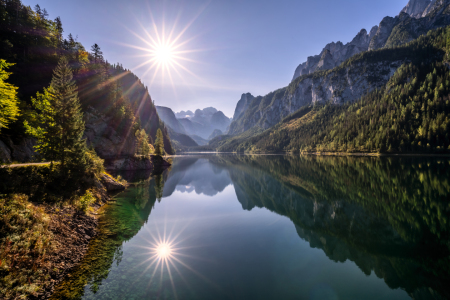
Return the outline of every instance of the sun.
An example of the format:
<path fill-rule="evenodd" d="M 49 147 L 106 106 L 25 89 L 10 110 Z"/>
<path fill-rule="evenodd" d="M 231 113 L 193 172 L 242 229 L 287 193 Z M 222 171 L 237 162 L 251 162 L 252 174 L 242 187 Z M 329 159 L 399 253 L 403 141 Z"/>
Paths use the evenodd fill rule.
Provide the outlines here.
<path fill-rule="evenodd" d="M 167 64 L 173 64 L 173 60 L 175 59 L 175 55 L 174 50 L 170 45 L 159 45 L 155 47 L 153 55 L 159 63 L 166 65 Z"/>
<path fill-rule="evenodd" d="M 184 28 L 178 29 L 177 20 L 171 24 L 163 23 L 158 27 L 151 16 L 152 24 L 146 26 L 139 24 L 142 32 L 139 34 L 132 30 L 128 30 L 140 41 L 140 45 L 124 44 L 122 45 L 139 50 L 141 52 L 136 56 L 141 58 L 140 63 L 131 69 L 136 70 L 142 68 L 147 68 L 140 77 L 145 77 L 148 73 L 153 74 L 149 86 L 150 88 L 155 80 L 160 83 L 168 80 L 175 89 L 174 85 L 179 79 L 185 82 L 186 73 L 193 77 L 197 78 L 199 77 L 190 70 L 193 64 L 201 63 L 193 58 L 194 53 L 205 51 L 201 49 L 193 49 L 192 44 L 197 36 L 188 37 L 187 32 L 189 28 L 195 20 L 195 19 L 188 23 Z"/>

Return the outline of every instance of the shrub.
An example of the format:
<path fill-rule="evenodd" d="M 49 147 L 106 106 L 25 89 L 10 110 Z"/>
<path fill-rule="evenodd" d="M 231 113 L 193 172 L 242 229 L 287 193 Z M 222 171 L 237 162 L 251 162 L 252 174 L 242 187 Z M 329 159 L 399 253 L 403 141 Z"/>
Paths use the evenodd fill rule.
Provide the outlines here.
<path fill-rule="evenodd" d="M 86 213 L 88 209 L 96 200 L 96 199 L 92 193 L 92 192 L 88 190 L 83 196 L 81 196 L 76 204 L 77 208 L 82 211 Z"/>
<path fill-rule="evenodd" d="M 89 149 L 91 150 L 86 151 L 86 156 L 87 166 L 86 168 L 87 172 L 92 174 L 98 177 L 105 172 L 104 165 L 104 160 L 99 157 L 96 153 L 94 149 Z"/>

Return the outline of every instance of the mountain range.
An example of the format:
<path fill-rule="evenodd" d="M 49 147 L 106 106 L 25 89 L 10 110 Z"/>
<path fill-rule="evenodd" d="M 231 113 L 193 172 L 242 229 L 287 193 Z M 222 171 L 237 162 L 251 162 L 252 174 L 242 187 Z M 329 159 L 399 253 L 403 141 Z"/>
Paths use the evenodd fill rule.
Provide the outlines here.
<path fill-rule="evenodd" d="M 331 151 L 371 151 L 383 152 L 389 150 L 395 152 L 450 151 L 448 131 L 448 94 L 446 72 L 448 45 L 446 41 L 449 35 L 445 28 L 450 24 L 450 0 L 411 0 L 396 17 L 386 17 L 369 31 L 362 29 L 350 43 L 334 42 L 326 45 L 320 54 L 310 57 L 296 68 L 291 84 L 265 95 L 256 97 L 249 93 L 243 94 L 236 107 L 232 122 L 226 134 L 212 140 L 209 144 L 213 150 L 226 151 L 302 151 L 307 136 L 309 150 L 316 151 L 319 144 Z M 377 125 L 367 108 L 371 105 L 381 113 Z M 409 114 L 416 111 L 415 106 L 423 106 L 422 110 L 415 113 L 414 118 Z M 353 103 L 361 103 L 358 114 L 354 110 Z M 385 118 L 386 114 L 398 113 L 397 117 Z M 292 139 L 304 139 L 295 145 L 291 143 Z M 390 98 L 395 98 L 387 110 Z M 431 129 L 430 123 L 435 123 L 436 129 Z M 437 121 L 440 113 L 443 120 Z M 333 120 L 332 125 L 324 126 Z M 383 121 L 387 127 L 380 126 Z M 323 139 L 328 140 L 325 146 Z M 360 114 L 366 109 L 366 114 Z M 266 142 L 270 136 L 271 142 Z"/>
<path fill-rule="evenodd" d="M 197 109 L 194 114 L 191 111 L 175 113 L 170 108 L 161 106 L 156 106 L 157 112 L 161 119 L 169 129 L 169 133 L 172 140 L 176 141 L 181 147 L 183 146 L 192 147 L 192 143 L 188 140 L 193 140 L 197 145 L 206 145 L 209 140 L 228 131 L 231 120 L 225 116 L 223 112 L 212 107 L 204 108 L 203 110 Z"/>

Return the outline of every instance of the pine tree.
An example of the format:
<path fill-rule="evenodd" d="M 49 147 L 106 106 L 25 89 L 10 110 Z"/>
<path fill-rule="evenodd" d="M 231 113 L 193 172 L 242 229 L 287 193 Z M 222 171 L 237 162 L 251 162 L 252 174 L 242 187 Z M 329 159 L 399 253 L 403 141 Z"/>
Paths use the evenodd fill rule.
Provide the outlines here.
<path fill-rule="evenodd" d="M 57 130 L 57 125 L 55 122 L 55 118 L 54 101 L 52 89 L 50 86 L 49 88 L 45 88 L 43 93 L 37 93 L 36 98 L 31 97 L 31 100 L 34 111 L 29 114 L 29 119 L 24 122 L 26 133 L 36 138 L 37 142 L 35 149 L 42 157 L 53 162 L 58 156 L 57 150 L 59 141 Z"/>
<path fill-rule="evenodd" d="M 37 110 L 29 124 L 25 121 L 25 126 L 28 133 L 34 136 L 38 139 L 38 144 L 35 149 L 47 159 L 58 160 L 61 162 L 61 168 L 64 172 L 69 169 L 73 170 L 86 164 L 86 146 L 85 142 L 82 138 L 85 128 L 76 86 L 73 80 L 73 75 L 66 58 L 62 58 L 54 71 L 54 75 L 50 87 L 44 90 L 44 94 L 38 93 L 36 98 L 32 100 L 34 108 Z"/>
<path fill-rule="evenodd" d="M 147 134 L 144 129 L 140 129 L 142 130 L 137 130 L 135 134 L 136 138 L 136 152 L 135 150 L 136 155 L 148 156 L 151 152 L 151 148 L 149 144 L 149 138 Z"/>
<path fill-rule="evenodd" d="M 6 60 L 0 60 L 0 132 L 2 128 L 8 128 L 8 124 L 16 119 L 19 114 L 18 102 L 17 93 L 16 91 L 18 88 L 10 84 L 5 82 L 9 77 L 10 73 L 4 70 L 14 64 L 6 63 Z"/>
<path fill-rule="evenodd" d="M 61 18 L 58 16 L 55 20 L 56 38 L 57 47 L 61 47 L 63 40 L 63 30 Z"/>
<path fill-rule="evenodd" d="M 66 58 L 62 58 L 56 68 L 52 79 L 51 86 L 54 94 L 56 122 L 59 130 L 58 135 L 60 140 L 58 152 L 61 162 L 62 169 L 64 169 L 66 163 L 70 166 L 75 166 L 83 163 L 85 158 L 86 144 L 82 137 L 85 129 L 81 107 L 78 97 L 77 88 L 73 79 L 72 71 Z"/>
<path fill-rule="evenodd" d="M 92 54 L 94 57 L 94 62 L 97 63 L 103 59 L 103 51 L 102 53 L 101 49 L 98 44 L 94 44 L 91 48 Z"/>
<path fill-rule="evenodd" d="M 154 145 L 155 151 L 155 155 L 164 155 L 164 138 L 161 129 L 158 129 L 157 131 L 155 144 Z"/>

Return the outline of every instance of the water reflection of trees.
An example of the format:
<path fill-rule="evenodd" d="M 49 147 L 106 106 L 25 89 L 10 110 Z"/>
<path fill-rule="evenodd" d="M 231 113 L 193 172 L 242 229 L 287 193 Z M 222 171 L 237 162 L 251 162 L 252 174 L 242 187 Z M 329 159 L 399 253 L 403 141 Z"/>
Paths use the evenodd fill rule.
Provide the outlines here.
<path fill-rule="evenodd" d="M 109 271 L 113 264 L 119 265 L 122 259 L 123 252 L 122 247 L 123 243 L 131 239 L 147 221 L 156 201 L 161 194 L 164 187 L 164 181 L 167 177 L 167 173 L 144 179 L 141 177 L 135 177 L 135 181 L 133 187 L 116 197 L 118 204 L 113 204 L 106 208 L 104 215 L 100 218 L 99 235 L 91 241 L 88 252 L 80 265 L 74 269 L 72 273 L 57 287 L 51 299 L 81 299 L 85 292 L 84 287 L 88 284 L 90 287 L 90 293 L 96 293 L 104 280 L 108 277 Z"/>
<path fill-rule="evenodd" d="M 311 246 L 322 249 L 330 259 L 337 261 L 353 260 L 366 275 L 373 271 L 392 288 L 402 287 L 415 298 L 450 298 L 450 294 L 446 286 L 450 279 L 449 238 L 450 160 L 435 158 L 372 158 L 326 157 L 260 156 L 227 156 L 218 161 L 212 158 L 211 162 L 221 165 L 229 170 L 239 200 L 245 209 L 263 207 L 290 218 L 296 226 L 300 237 L 310 242 Z"/>

